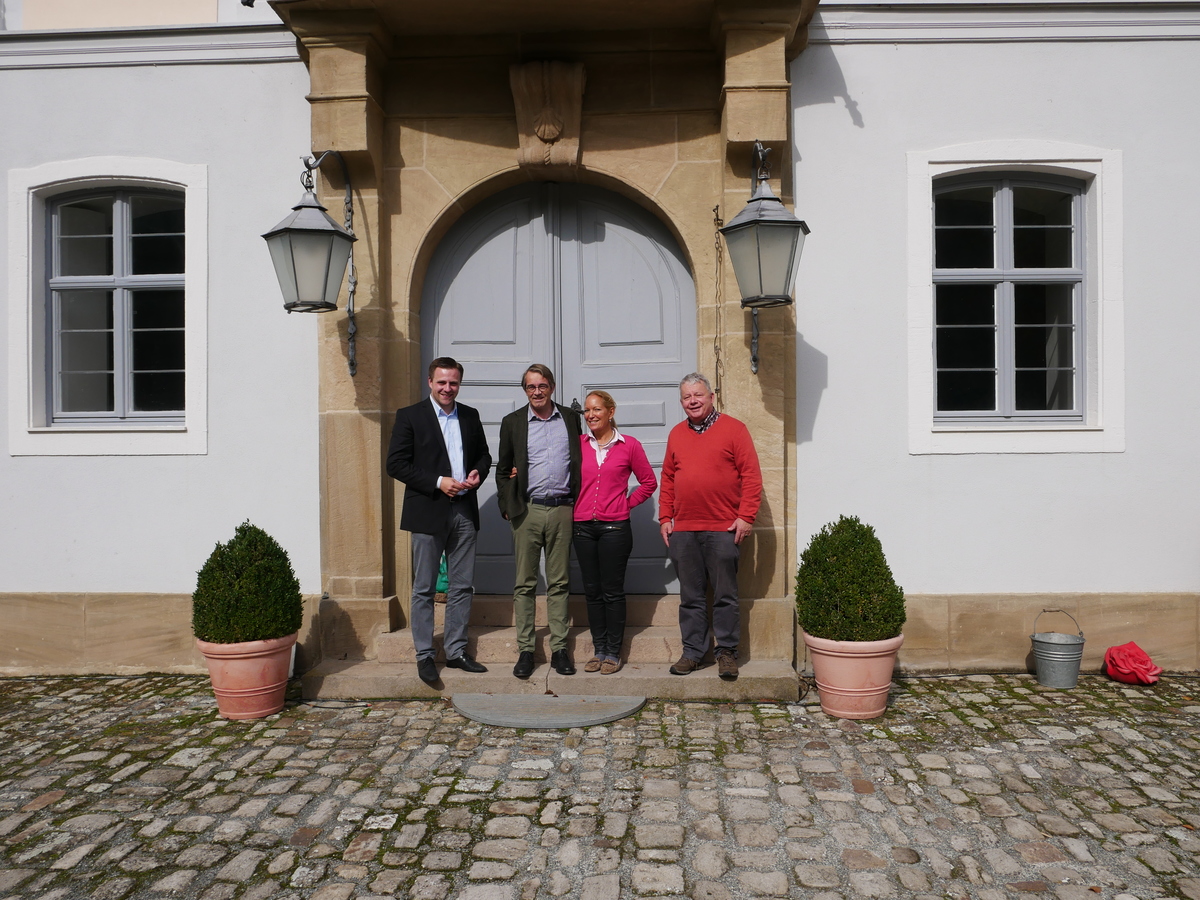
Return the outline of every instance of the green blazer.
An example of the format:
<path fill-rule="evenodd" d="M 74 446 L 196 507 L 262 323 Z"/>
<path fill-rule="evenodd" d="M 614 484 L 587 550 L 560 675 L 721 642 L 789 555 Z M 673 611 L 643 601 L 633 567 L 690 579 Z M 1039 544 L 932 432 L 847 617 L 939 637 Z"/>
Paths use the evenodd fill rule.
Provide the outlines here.
<path fill-rule="evenodd" d="M 524 515 L 527 509 L 528 483 L 528 418 L 530 413 L 528 404 L 523 404 L 520 408 L 504 417 L 501 424 L 499 451 L 496 472 L 499 510 L 504 518 L 511 521 Z M 581 422 L 579 414 L 572 409 L 555 403 L 555 407 L 563 418 L 567 431 L 570 459 L 570 472 L 569 479 L 571 498 L 577 497 L 581 486 Z M 513 467 L 517 470 L 516 478 L 509 477 Z"/>

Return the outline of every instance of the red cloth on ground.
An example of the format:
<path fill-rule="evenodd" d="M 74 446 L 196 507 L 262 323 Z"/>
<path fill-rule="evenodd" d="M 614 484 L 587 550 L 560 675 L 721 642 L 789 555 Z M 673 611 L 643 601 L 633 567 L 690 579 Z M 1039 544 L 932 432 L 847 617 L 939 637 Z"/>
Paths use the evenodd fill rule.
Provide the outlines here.
<path fill-rule="evenodd" d="M 1150 657 L 1133 641 L 1123 645 L 1107 648 L 1104 659 L 1106 672 L 1111 679 L 1124 683 L 1133 684 L 1153 684 L 1158 681 L 1163 669 L 1153 663 Z"/>

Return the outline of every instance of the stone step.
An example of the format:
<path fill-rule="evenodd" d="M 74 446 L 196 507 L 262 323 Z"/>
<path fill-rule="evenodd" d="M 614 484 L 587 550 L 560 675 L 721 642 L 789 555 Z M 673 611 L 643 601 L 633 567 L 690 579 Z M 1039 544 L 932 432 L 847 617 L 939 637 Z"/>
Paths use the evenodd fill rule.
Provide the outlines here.
<path fill-rule="evenodd" d="M 626 627 L 623 659 L 652 663 L 672 663 L 683 653 L 678 625 Z M 516 630 L 512 628 L 470 626 L 468 630 L 468 653 L 481 663 L 514 663 L 518 653 Z M 376 644 L 377 660 L 382 663 L 416 663 L 416 658 L 411 633 L 407 628 L 378 636 Z M 595 653 L 588 628 L 571 627 L 568 636 L 568 647 L 573 659 L 586 660 Z M 550 656 L 550 635 L 548 627 L 543 625 L 536 630 L 535 660 L 547 662 Z M 434 640 L 437 661 L 443 661 L 442 634 L 435 631 Z"/>
<path fill-rule="evenodd" d="M 714 665 L 683 676 L 672 676 L 664 663 L 627 663 L 620 672 L 607 676 L 580 672 L 573 676 L 560 676 L 543 663 L 537 666 L 531 678 L 522 681 L 511 674 L 511 664 L 495 663 L 486 674 L 471 674 L 439 666 L 440 681 L 434 688 L 419 681 L 415 664 L 357 660 L 325 661 L 302 677 L 303 696 L 307 699 L 359 699 L 430 698 L 458 693 L 545 694 L 587 696 L 619 695 L 681 700 L 714 700 L 737 701 L 767 700 L 795 702 L 799 697 L 799 678 L 791 664 L 776 660 L 754 659 L 742 661 L 739 679 L 729 682 L 721 680 Z"/>

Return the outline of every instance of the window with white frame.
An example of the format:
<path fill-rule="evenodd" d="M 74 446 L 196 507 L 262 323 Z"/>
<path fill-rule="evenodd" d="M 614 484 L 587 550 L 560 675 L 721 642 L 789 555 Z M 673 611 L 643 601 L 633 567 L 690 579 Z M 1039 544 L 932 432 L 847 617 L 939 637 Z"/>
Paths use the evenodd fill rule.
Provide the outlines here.
<path fill-rule="evenodd" d="M 907 152 L 908 264 L 908 447 L 911 454 L 1124 452 L 1125 446 L 1125 380 L 1123 262 L 1123 170 L 1121 150 L 1037 139 L 996 139 Z"/>
<path fill-rule="evenodd" d="M 1044 421 L 1081 422 L 1084 417 L 1086 395 L 1084 190 L 1081 182 L 1045 176 L 988 173 L 937 180 L 933 182 L 934 422 Z"/>
<path fill-rule="evenodd" d="M 185 410 L 185 205 L 182 193 L 130 189 L 95 191 L 54 198 L 49 209 L 48 340 L 47 420 L 53 424 L 182 422 Z"/>
<path fill-rule="evenodd" d="M 32 168 L 8 170 L 7 291 L 2 296 L 7 309 L 8 453 L 13 456 L 100 456 L 201 455 L 207 453 L 208 167 L 146 157 L 90 157 L 43 163 Z"/>

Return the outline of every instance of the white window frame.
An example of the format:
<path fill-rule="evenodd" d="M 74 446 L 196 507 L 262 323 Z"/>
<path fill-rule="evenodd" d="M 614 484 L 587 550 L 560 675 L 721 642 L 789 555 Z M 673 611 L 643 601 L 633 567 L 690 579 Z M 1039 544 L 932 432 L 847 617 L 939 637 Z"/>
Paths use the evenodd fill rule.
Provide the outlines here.
<path fill-rule="evenodd" d="M 971 173 L 963 178 L 940 178 L 934 181 L 934 204 L 939 193 L 972 187 L 987 188 L 993 191 L 993 218 L 990 226 L 993 239 L 993 264 L 987 267 L 961 268 L 934 266 L 935 316 L 935 380 L 937 369 L 936 289 L 941 285 L 985 285 L 993 287 L 994 381 L 994 410 L 938 410 L 935 397 L 933 414 L 937 423 L 1040 421 L 1084 421 L 1083 409 L 1087 382 L 1086 288 L 1083 268 L 1086 261 L 1085 194 L 1078 181 L 1024 172 L 1014 173 Z M 1017 326 L 1013 318 L 1016 287 L 1026 284 L 1069 284 L 1072 288 L 1071 335 L 1072 401 L 1070 409 L 1017 409 L 1015 391 Z M 1012 217 L 1013 191 L 1028 186 L 1071 195 L 1071 265 L 1042 268 L 1017 268 L 1013 259 L 1017 227 Z"/>
<path fill-rule="evenodd" d="M 103 157 L 47 163 L 33 168 L 10 170 L 8 180 L 9 344 L 9 454 L 13 456 L 201 455 L 207 453 L 208 166 L 155 159 Z M 86 190 L 147 189 L 183 191 L 185 203 L 185 413 L 182 421 L 153 423 L 129 419 L 104 423 L 49 422 L 46 392 L 50 385 L 47 355 L 50 305 L 47 276 L 47 218 L 51 200 L 62 195 Z"/>
<path fill-rule="evenodd" d="M 908 406 L 910 454 L 1124 452 L 1125 443 L 1123 270 L 1122 266 L 1122 163 L 1120 151 L 1037 140 L 1012 140 L 975 143 L 908 153 Z M 933 239 L 933 194 L 935 180 L 949 176 L 1045 174 L 1081 181 L 1085 238 L 1083 315 L 1078 325 L 1085 332 L 1082 366 L 1086 373 L 1082 421 L 1029 420 L 972 422 L 965 419 L 946 421 L 935 418 Z"/>

